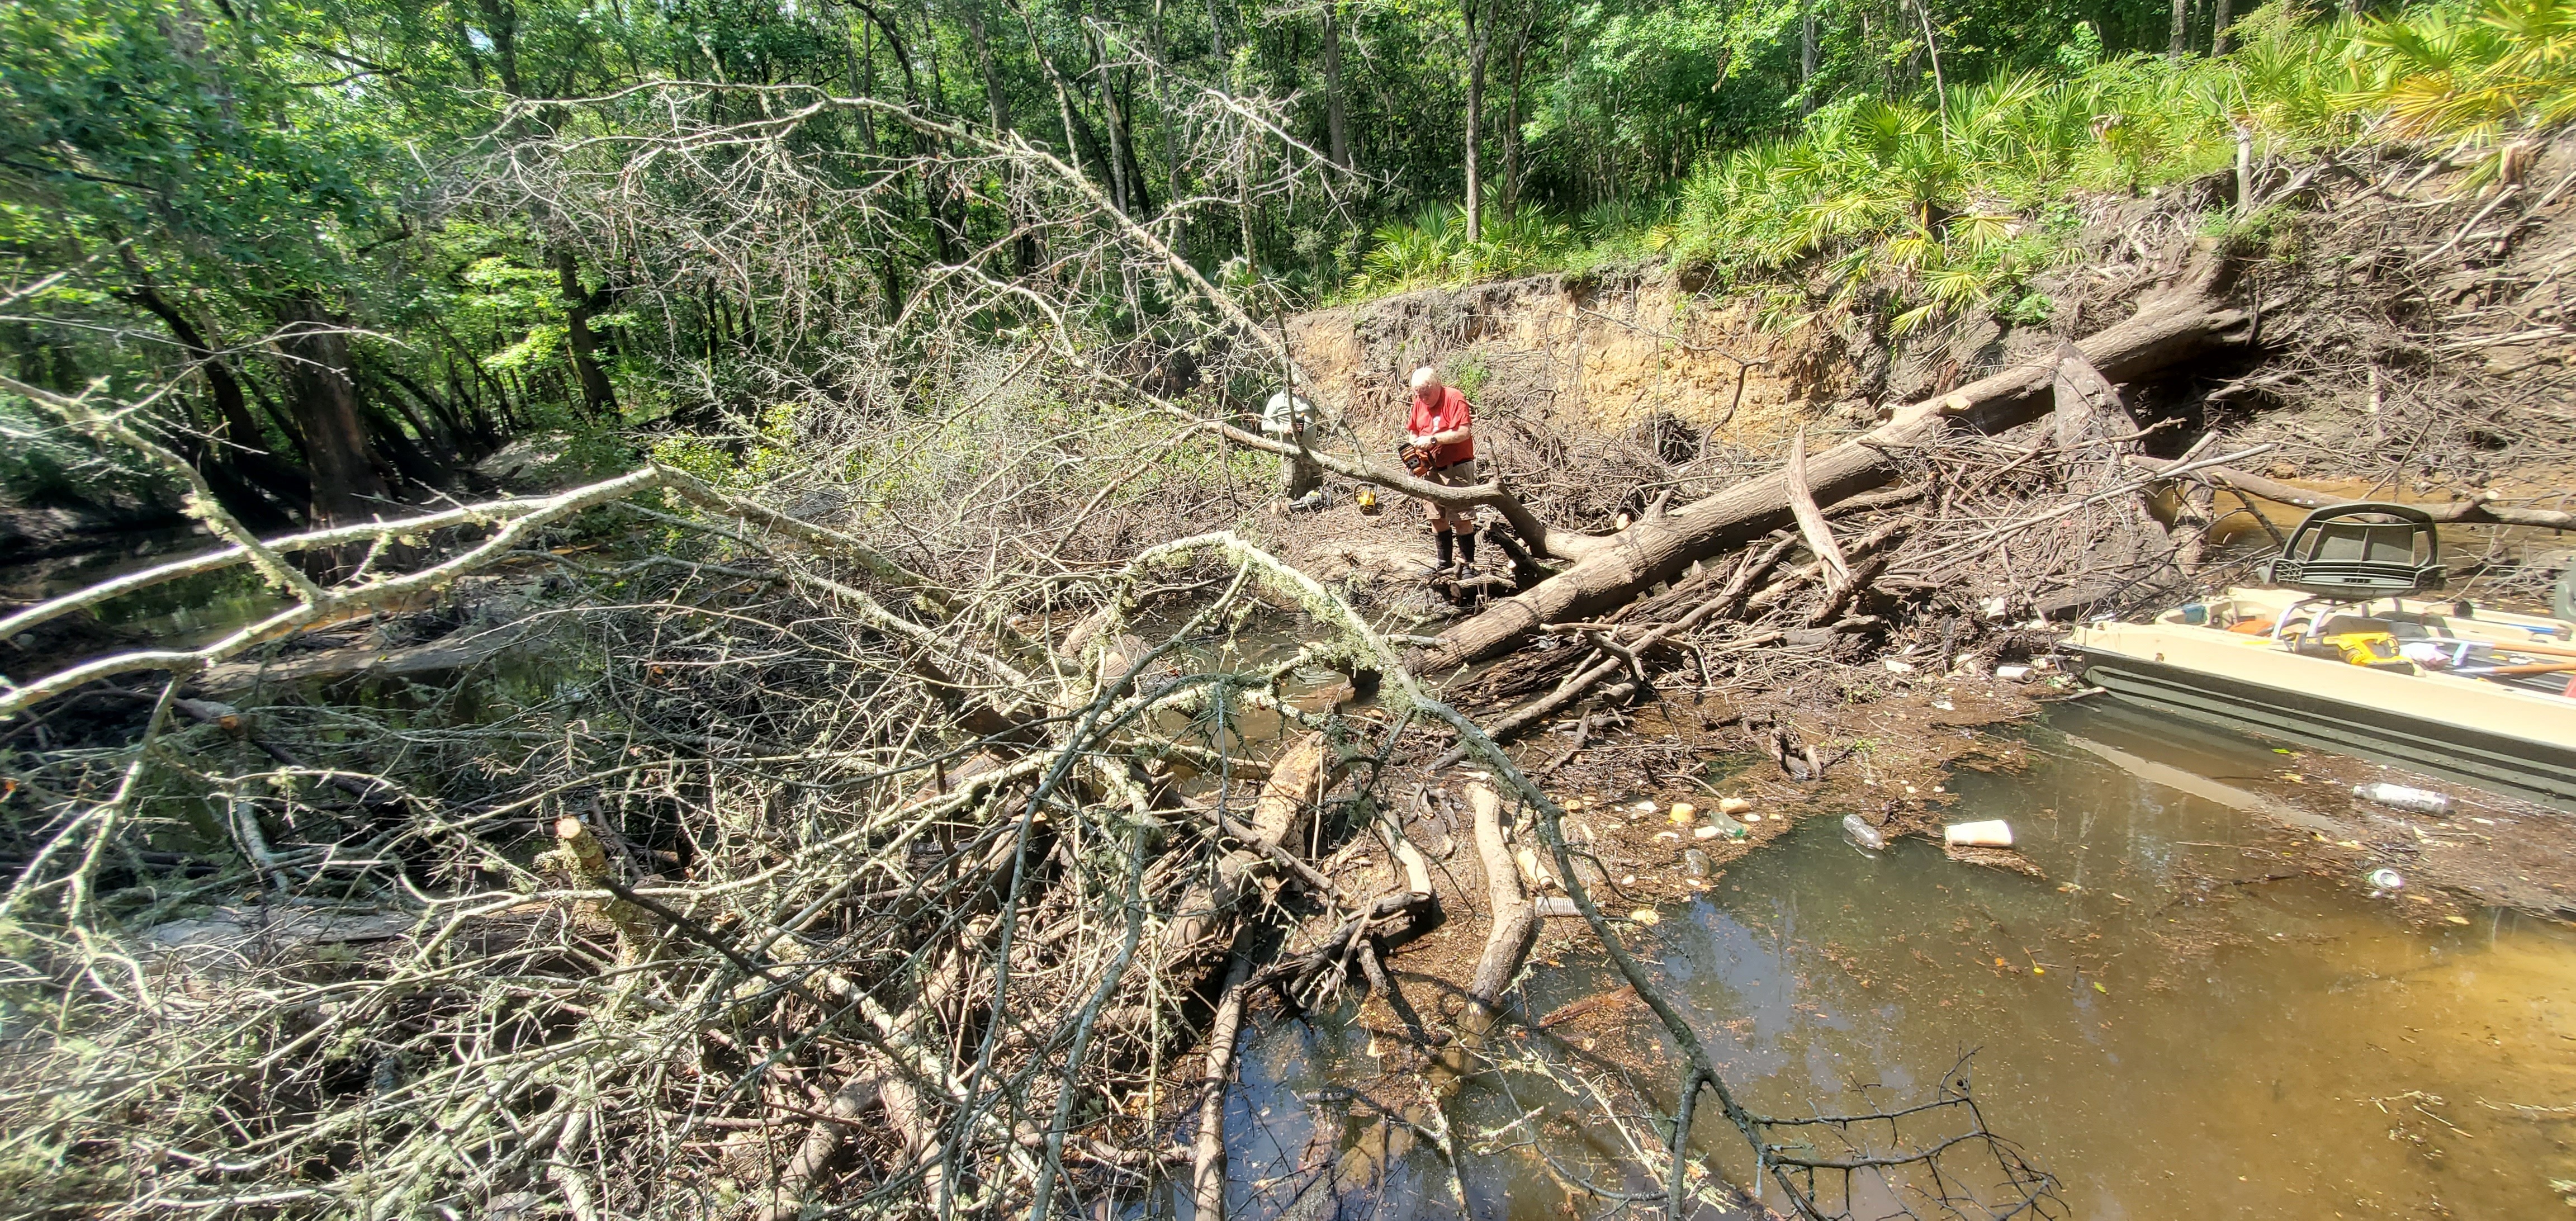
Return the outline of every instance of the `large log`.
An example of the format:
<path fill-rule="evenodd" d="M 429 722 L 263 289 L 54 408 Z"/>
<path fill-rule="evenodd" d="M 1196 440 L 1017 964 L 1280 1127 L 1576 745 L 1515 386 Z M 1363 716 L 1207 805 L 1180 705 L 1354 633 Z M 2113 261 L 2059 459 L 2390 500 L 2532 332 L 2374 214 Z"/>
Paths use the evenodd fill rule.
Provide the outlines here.
<path fill-rule="evenodd" d="M 1732 487 L 1661 517 L 1639 521 L 1560 574 L 1451 628 L 1421 658 L 1420 673 L 1470 663 L 1515 647 L 1544 624 L 1595 618 L 1682 572 L 1693 561 L 1725 551 L 1793 522 L 1792 502 L 1784 476 L 1777 472 Z M 2055 358 L 2020 365 L 1935 398 L 1899 409 L 1884 425 L 1808 459 L 1806 482 L 1824 505 L 1889 482 L 1899 473 L 1898 454 L 1933 442 L 1951 428 L 1998 431 L 2028 422 L 2052 410 Z M 2116 382 L 2137 380 L 2195 356 L 2248 341 L 2252 328 L 2249 316 L 2202 292 L 2157 304 L 2077 345 L 2096 368 Z"/>

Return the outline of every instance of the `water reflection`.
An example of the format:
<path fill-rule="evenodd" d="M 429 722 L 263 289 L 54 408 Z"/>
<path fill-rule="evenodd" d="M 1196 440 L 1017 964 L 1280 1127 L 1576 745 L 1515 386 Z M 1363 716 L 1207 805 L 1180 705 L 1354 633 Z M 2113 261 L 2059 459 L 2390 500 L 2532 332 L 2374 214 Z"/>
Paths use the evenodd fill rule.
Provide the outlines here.
<path fill-rule="evenodd" d="M 2562 926 L 2490 911 L 2464 927 L 2414 925 L 2358 887 L 2305 876 L 2297 836 L 2221 800 L 2146 780 L 2111 759 L 2131 756 L 2222 781 L 2264 772 L 2261 746 L 2079 706 L 2028 732 L 2029 771 L 1955 776 L 1958 817 L 2009 819 L 2045 880 L 1954 863 L 1922 840 L 1902 840 L 1874 858 L 1843 843 L 1830 818 L 1808 820 L 1788 839 L 1730 868 L 1715 890 L 1666 917 L 1648 950 L 1731 1083 L 1753 1108 L 1783 1115 L 1849 1107 L 1869 1087 L 1883 1100 L 1918 1096 L 1968 1051 L 1989 1122 L 2057 1175 L 2076 1216 L 2561 1216 L 2568 1205 L 2552 1181 L 2575 1180 L 2576 942 Z M 1291 1093 L 1374 1072 L 1346 1043 L 1289 1025 L 1269 1031 L 1247 1059 L 1247 1103 L 1270 1109 L 1264 1159 L 1238 1166 L 1238 1179 L 1288 1174 L 1302 1148 L 1304 1110 Z M 1567 1198 L 1523 1153 L 1509 1152 L 1470 1163 L 1471 1192 L 1516 1217 L 1592 1215 L 1609 1202 Z M 1472 1087 L 1451 1112 L 1455 1126 L 1492 1127 L 1551 1097 L 1543 1083 L 1521 1079 Z M 1418 1153 L 1376 1211 L 1385 1216 L 1454 1216 L 1444 1171 Z M 1537 1014 L 1611 986 L 1603 968 L 1570 961 L 1528 983 L 1526 1010 Z M 1600 1044 L 1668 1078 L 1672 1061 L 1652 1024 L 1632 1005 Z M 1704 1121 L 1700 1142 L 1739 1184 L 1752 1167 L 1734 1133 Z M 1571 1163 L 1594 1164 L 1575 1134 L 1534 1126 Z"/>

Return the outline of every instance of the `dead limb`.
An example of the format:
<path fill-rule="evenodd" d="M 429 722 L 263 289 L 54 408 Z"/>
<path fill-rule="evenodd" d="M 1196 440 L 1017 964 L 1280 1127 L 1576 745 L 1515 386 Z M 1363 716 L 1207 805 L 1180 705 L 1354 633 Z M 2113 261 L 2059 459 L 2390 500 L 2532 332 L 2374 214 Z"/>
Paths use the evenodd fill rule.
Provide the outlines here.
<path fill-rule="evenodd" d="M 1216 946 L 1231 938 L 1236 906 L 1256 870 L 1266 864 L 1269 852 L 1294 839 L 1305 814 L 1342 773 L 1321 733 L 1309 733 L 1276 762 L 1256 801 L 1253 820 L 1242 836 L 1245 847 L 1231 851 L 1217 863 L 1213 878 L 1189 889 L 1161 934 L 1161 960 L 1169 970 L 1205 956 Z"/>
<path fill-rule="evenodd" d="M 1851 578 L 1850 566 L 1836 542 L 1810 487 L 1807 474 L 1806 432 L 1802 426 L 1793 438 L 1789 456 L 1782 473 L 1784 490 L 1801 534 L 1810 550 L 1824 565 L 1831 584 L 1838 586 L 1848 585 Z"/>
<path fill-rule="evenodd" d="M 1178 405 L 1144 395 L 1149 403 L 1235 444 L 1291 458 L 1304 456 L 1331 472 L 1455 510 L 1493 507 L 1537 556 L 1577 561 L 1606 547 L 1611 539 L 1553 527 L 1532 513 L 1500 480 L 1459 488 L 1417 478 L 1402 470 L 1283 442 L 1216 421 L 1207 420 Z"/>
<path fill-rule="evenodd" d="M 1630 655 L 1641 657 L 1667 639 L 1739 610 L 1759 610 L 1776 603 L 1791 589 L 1820 575 L 1825 569 L 1821 559 L 1777 583 L 1747 596 L 1746 587 L 1770 571 L 1794 540 L 1785 538 L 1761 554 L 1748 554 L 1722 588 L 1677 618 L 1644 631 L 1629 648 Z M 1487 733 L 1497 741 L 1506 740 L 1569 705 L 1627 667 L 1626 658 L 1613 657 L 1575 673 L 1547 695 L 1498 719 Z M 1887 523 L 1854 541 L 1849 552 L 1864 558 L 1870 573 L 1878 566 L 1877 552 L 1902 528 L 1903 523 Z M 1847 581 L 1840 596 L 1826 598 L 1824 622 L 1836 615 L 1869 573 L 1863 572 L 1860 581 Z M 1748 648 L 1782 639 L 1779 632 L 1767 632 L 1733 642 L 1729 648 Z M 1432 771 L 1451 765 L 1463 758 L 1468 747 L 1462 742 L 1434 761 Z"/>
<path fill-rule="evenodd" d="M 1238 955 L 1233 962 L 1208 1035 L 1208 1049 L 1200 1096 L 1193 1173 L 1193 1196 L 1197 1217 L 1221 1221 L 1226 1209 L 1225 1100 L 1234 1072 L 1234 1060 L 1249 972 L 1249 961 Z"/>
<path fill-rule="evenodd" d="M 1478 1042 L 1499 1021 L 1501 994 L 1517 974 L 1536 938 L 1540 920 L 1523 886 L 1519 867 L 1505 839 L 1500 796 L 1482 784 L 1469 786 L 1468 797 L 1474 816 L 1474 834 L 1486 875 L 1490 925 L 1486 944 L 1468 988 L 1471 1007 L 1463 1029 L 1471 1042 Z"/>
<path fill-rule="evenodd" d="M 886 1080 L 880 1075 L 854 1070 L 834 1094 L 823 1116 L 814 1121 L 795 1154 L 781 1174 L 765 1217 L 770 1221 L 791 1221 L 800 1214 L 816 1180 L 823 1175 L 846 1141 L 849 1126 L 878 1104 Z"/>

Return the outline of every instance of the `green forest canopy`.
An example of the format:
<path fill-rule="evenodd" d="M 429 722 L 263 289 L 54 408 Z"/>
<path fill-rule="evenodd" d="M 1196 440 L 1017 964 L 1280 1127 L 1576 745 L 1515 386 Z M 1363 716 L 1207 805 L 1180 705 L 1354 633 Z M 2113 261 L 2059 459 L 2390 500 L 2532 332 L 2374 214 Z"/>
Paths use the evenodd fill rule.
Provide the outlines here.
<path fill-rule="evenodd" d="M 2284 5 L 2232 15 L 2227 1 L 1718 0 L 1354 0 L 1348 3 L 929 1 L 368 3 L 363 0 L 21 0 L 0 11 L 0 362 L 24 383 L 135 401 L 255 529 L 349 519 L 447 487 L 513 437 L 542 429 L 610 437 L 637 426 L 710 433 L 803 395 L 929 394 L 895 373 L 976 337 L 1032 335 L 1131 354 L 1124 367 L 1187 388 L 1163 355 L 1231 325 L 1175 286 L 1184 265 L 1256 312 L 1437 282 L 1615 259 L 1692 263 L 1769 294 L 1783 324 L 1865 312 L 1903 328 L 1973 312 L 2045 317 L 2024 278 L 2051 258 L 2070 190 L 2138 190 L 2231 165 L 2241 143 L 2268 157 L 2361 138 L 2404 137 L 2486 156 L 2567 118 L 2576 4 L 2507 0 L 2358 15 Z M 25 505 L 151 504 L 78 446 L 13 425 L 31 438 L 0 462 L 0 477 Z"/>

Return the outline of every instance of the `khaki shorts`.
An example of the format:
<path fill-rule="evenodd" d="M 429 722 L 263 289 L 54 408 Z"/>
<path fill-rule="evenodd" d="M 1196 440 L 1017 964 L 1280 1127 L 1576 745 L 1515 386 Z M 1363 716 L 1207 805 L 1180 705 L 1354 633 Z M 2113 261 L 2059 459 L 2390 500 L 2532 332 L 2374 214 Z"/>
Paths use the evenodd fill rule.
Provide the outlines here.
<path fill-rule="evenodd" d="M 1425 478 L 1429 482 L 1450 487 L 1468 487 L 1478 483 L 1478 463 L 1471 457 L 1444 468 L 1433 469 Z M 1436 502 L 1423 501 L 1426 520 L 1439 522 L 1446 518 L 1449 523 L 1460 528 L 1472 528 L 1473 510 L 1469 508 L 1446 513 Z"/>

